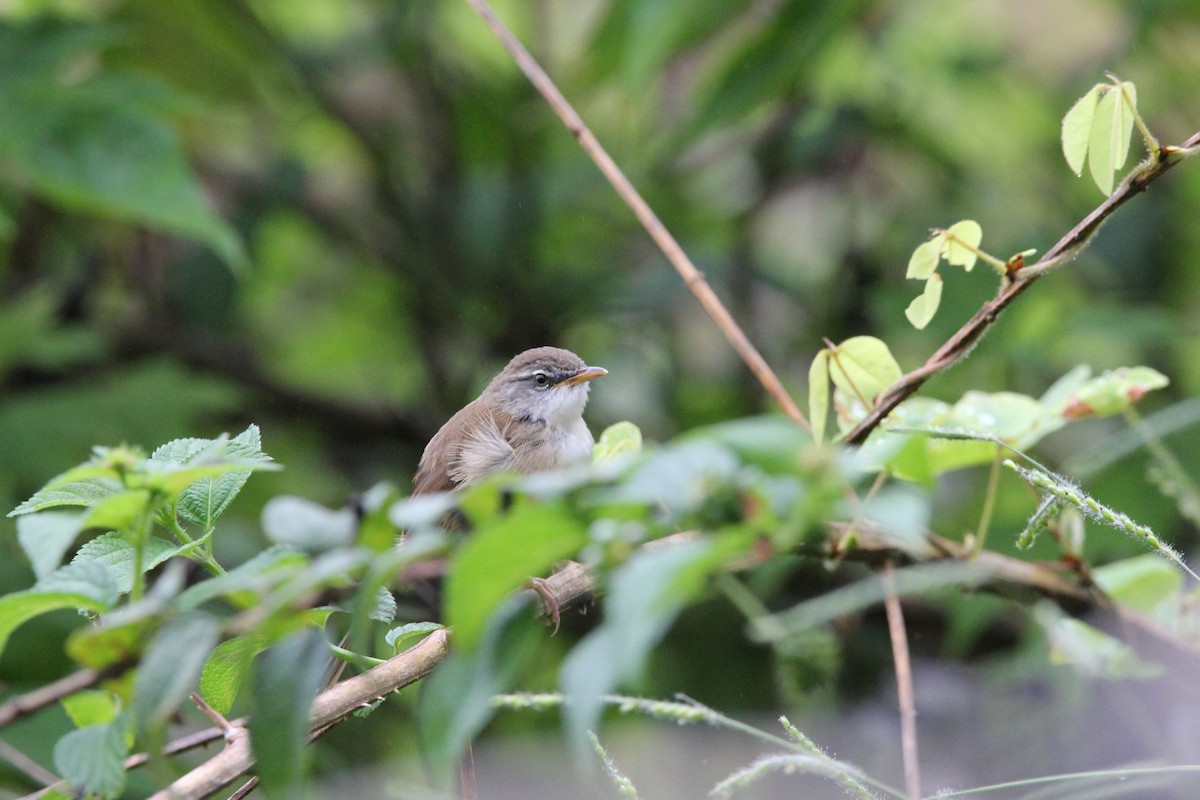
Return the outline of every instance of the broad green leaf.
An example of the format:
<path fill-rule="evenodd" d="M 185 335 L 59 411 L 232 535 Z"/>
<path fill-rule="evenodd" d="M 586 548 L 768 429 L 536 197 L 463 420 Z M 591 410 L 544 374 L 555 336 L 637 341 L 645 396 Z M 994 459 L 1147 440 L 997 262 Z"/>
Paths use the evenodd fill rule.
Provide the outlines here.
<path fill-rule="evenodd" d="M 253 470 L 246 469 L 229 472 L 215 477 L 202 478 L 183 490 L 178 499 L 178 513 L 186 520 L 200 526 L 206 532 L 212 529 L 217 519 L 226 509 L 247 481 Z M 179 439 L 162 446 L 154 451 L 152 458 L 181 464 L 185 464 L 219 443 L 219 454 L 243 462 L 270 462 L 271 458 L 262 451 L 259 427 L 252 424 L 244 431 L 231 439 L 208 440 L 204 439 Z"/>
<path fill-rule="evenodd" d="M 1132 132 L 1133 118 L 1119 90 L 1110 87 L 1097 102 L 1091 130 L 1089 135 L 1088 158 L 1091 173 L 1098 187 L 1108 196 L 1112 193 L 1115 172 L 1126 162 Z"/>
<path fill-rule="evenodd" d="M 77 691 L 62 700 L 61 704 L 74 725 L 79 728 L 111 722 L 117 715 L 120 709 L 116 696 L 112 692 L 105 689 Z"/>
<path fill-rule="evenodd" d="M 104 564 L 109 570 L 115 580 L 118 591 L 122 594 L 128 593 L 132 588 L 135 550 L 134 546 L 119 534 L 110 531 L 87 542 L 78 550 L 71 563 L 98 562 Z M 161 538 L 150 536 L 144 546 L 143 553 L 142 573 L 147 572 L 167 560 L 179 550 L 178 546 Z"/>
<path fill-rule="evenodd" d="M 161 604 L 147 599 L 140 603 L 123 607 L 105 615 L 100 624 L 78 628 L 70 634 L 65 647 L 67 654 L 79 665 L 97 669 L 104 668 L 139 655 L 145 638 L 160 622 Z"/>
<path fill-rule="evenodd" d="M 305 550 L 325 550 L 346 545 L 353 541 L 356 525 L 355 514 L 348 508 L 332 510 L 310 500 L 293 496 L 278 496 L 270 500 L 263 509 L 261 519 L 262 530 L 270 541 Z"/>
<path fill-rule="evenodd" d="M 149 645 L 138 669 L 134 685 L 132 706 L 139 731 L 155 731 L 165 724 L 180 705 L 196 687 L 203 665 L 218 642 L 219 626 L 216 620 L 209 615 L 197 612 L 190 612 L 168 622 L 156 635 Z"/>
<path fill-rule="evenodd" d="M 292 548 L 284 546 L 273 546 L 223 575 L 207 579 L 189 588 L 177 597 L 173 605 L 182 609 L 192 609 L 216 597 L 229 596 L 246 604 L 255 602 L 258 596 L 303 570 L 310 560 Z"/>
<path fill-rule="evenodd" d="M 488 619 L 505 597 L 528 582 L 530 577 L 542 575 L 556 562 L 575 554 L 586 542 L 586 533 L 581 523 L 558 505 L 527 502 L 519 505 L 496 523 L 473 533 L 451 558 L 445 585 L 445 612 L 447 624 L 454 629 L 455 646 L 469 651 L 478 644 L 486 628 Z"/>
<path fill-rule="evenodd" d="M 905 314 L 909 321 L 916 329 L 921 330 L 926 327 L 938 310 L 942 294 L 943 284 L 941 277 L 935 273 L 927 280 L 922 294 L 915 298 L 906 309 Z"/>
<path fill-rule="evenodd" d="M 1081 176 L 1088 152 L 1089 142 L 1098 99 L 1103 85 L 1097 84 L 1075 103 L 1063 119 L 1061 136 L 1063 152 L 1069 167 L 1077 176 Z"/>
<path fill-rule="evenodd" d="M 243 687 L 256 656 L 271 645 L 272 637 L 263 633 L 250 633 L 227 640 L 215 648 L 204 665 L 199 682 L 200 693 L 207 703 L 223 715 L 228 715 L 238 694 Z"/>
<path fill-rule="evenodd" d="M 1167 386 L 1169 382 L 1167 377 L 1149 367 L 1139 366 L 1110 370 L 1080 385 L 1068 399 L 1061 409 L 1061 414 L 1064 418 L 1071 419 L 1089 416 L 1106 416 L 1122 412 L 1139 402 L 1147 392 Z"/>
<path fill-rule="evenodd" d="M 941 255 L 945 237 L 939 233 L 917 247 L 911 256 L 907 267 L 906 278 L 926 280 L 935 273 Z"/>
<path fill-rule="evenodd" d="M 565 709 L 569 730 L 577 747 L 584 742 L 587 730 L 594 730 L 602 707 L 602 698 L 623 684 L 638 680 L 650 653 L 681 609 L 704 591 L 711 573 L 749 546 L 753 538 L 751 534 L 736 532 L 719 538 L 707 538 L 676 546 L 638 552 L 612 575 L 609 591 L 604 600 L 604 621 L 570 652 L 560 672 L 560 685 L 569 702 Z"/>
<path fill-rule="evenodd" d="M 252 680 L 254 708 L 249 724 L 251 743 L 257 759 L 256 771 L 267 794 L 273 797 L 297 796 L 296 788 L 301 781 L 306 753 L 306 738 L 313 701 L 326 678 L 330 660 L 328 642 L 320 631 L 308 628 L 272 647 L 257 660 Z"/>
<path fill-rule="evenodd" d="M 1068 403 L 1070 399 L 1092 376 L 1092 370 L 1090 366 L 1081 364 L 1074 367 L 1053 383 L 1039 399 L 1049 413 L 1058 414 Z"/>
<path fill-rule="evenodd" d="M 68 732 L 56 742 L 53 755 L 55 767 L 61 776 L 78 792 L 102 798 L 115 798 L 123 792 L 126 780 L 124 761 L 129 749 L 128 726 L 124 719 L 120 718 L 109 723 L 89 726 Z"/>
<path fill-rule="evenodd" d="M 902 371 L 885 343 L 877 338 L 866 336 L 858 336 L 847 340 L 838 345 L 831 354 L 830 376 L 835 386 L 853 396 L 858 397 L 869 403 L 903 375 Z"/>
<path fill-rule="evenodd" d="M 143 488 L 118 492 L 98 502 L 83 519 L 83 528 L 104 528 L 112 530 L 125 531 L 130 530 L 139 516 L 146 510 L 152 494 Z"/>
<path fill-rule="evenodd" d="M 110 610 L 117 600 L 117 592 L 112 578 L 105 566 L 98 564 L 69 564 L 49 574 L 31 589 L 0 597 L 0 651 L 2 653 L 8 638 L 16 628 L 32 618 L 51 611 L 72 608 L 98 613 Z"/>
<path fill-rule="evenodd" d="M 58 484 L 53 482 L 33 495 L 8 514 L 11 517 L 35 512 L 50 508 L 65 506 L 77 506 L 92 507 L 122 490 L 120 483 L 115 479 L 108 477 L 94 477 Z"/>
<path fill-rule="evenodd" d="M 430 632 L 444 628 L 442 624 L 431 622 L 417 622 L 402 625 L 392 629 L 385 634 L 385 641 L 397 654 L 414 645 L 416 637 L 423 637 Z"/>
<path fill-rule="evenodd" d="M 809 406 L 809 418 L 815 443 L 822 443 L 828 416 L 829 400 L 829 351 L 823 348 L 817 355 L 810 366 L 808 378 Z"/>
<path fill-rule="evenodd" d="M 620 484 L 604 495 L 605 499 L 616 503 L 654 506 L 674 518 L 699 510 L 711 499 L 715 488 L 732 481 L 740 468 L 738 459 L 729 447 L 712 440 L 697 438 L 681 440 L 655 451 L 627 475 Z"/>
<path fill-rule="evenodd" d="M 972 270 L 978 258 L 975 250 L 979 248 L 982 238 L 981 226 L 975 220 L 963 220 L 952 225 L 947 231 L 947 235 L 945 239 L 945 257 L 948 263 L 955 266 L 962 266 L 968 272 Z"/>
<path fill-rule="evenodd" d="M 801 451 L 812 442 L 812 437 L 793 421 L 778 415 L 764 415 L 732 420 L 693 429 L 677 438 L 677 442 L 685 443 L 694 440 L 720 444 L 737 454 L 744 464 L 752 464 L 772 473 L 794 474 Z"/>
<path fill-rule="evenodd" d="M 15 521 L 20 546 L 31 562 L 35 575 L 39 578 L 44 577 L 60 566 L 64 556 L 81 529 L 82 514 L 74 511 L 46 511 L 41 513 L 19 516 Z"/>
<path fill-rule="evenodd" d="M 593 463 L 599 463 L 623 454 L 635 454 L 641 451 L 642 445 L 642 437 L 640 429 L 633 422 L 623 421 L 613 424 L 604 430 L 594 446 L 593 455 Z"/>
<path fill-rule="evenodd" d="M 1162 610 L 1178 598 L 1183 582 L 1183 575 L 1176 566 L 1154 554 L 1144 554 L 1103 565 L 1093 570 L 1093 577 L 1100 588 L 1113 600 L 1150 615 Z"/>

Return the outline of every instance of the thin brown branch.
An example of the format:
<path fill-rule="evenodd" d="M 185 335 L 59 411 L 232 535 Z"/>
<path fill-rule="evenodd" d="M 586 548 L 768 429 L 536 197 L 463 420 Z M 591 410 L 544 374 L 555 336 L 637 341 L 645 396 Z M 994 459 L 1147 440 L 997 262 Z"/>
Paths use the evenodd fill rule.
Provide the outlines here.
<path fill-rule="evenodd" d="M 22 695 L 16 697 L 0 705 L 0 727 L 33 713 L 46 706 L 51 705 L 74 693 L 91 687 L 103 681 L 120 675 L 134 666 L 135 661 L 125 661 L 102 670 L 83 669 Z"/>
<path fill-rule="evenodd" d="M 21 772 L 36 783 L 48 786 L 60 782 L 58 776 L 43 767 L 39 763 L 19 749 L 5 741 L 0 740 L 0 758 L 7 762 L 15 769 Z"/>
<path fill-rule="evenodd" d="M 903 614 L 895 583 L 893 564 L 889 561 L 884 564 L 882 579 L 885 589 L 885 608 L 893 654 L 894 671 L 896 675 L 901 727 L 901 746 L 906 788 L 910 800 L 916 800 L 921 796 L 915 700 L 914 696 L 911 663 Z"/>
<path fill-rule="evenodd" d="M 1017 272 L 1015 279 L 1005 283 L 995 297 L 988 301 L 920 367 L 901 377 L 879 397 L 871 413 L 846 435 L 845 442 L 860 445 L 867 437 L 897 405 L 917 391 L 929 378 L 949 368 L 970 352 L 1006 307 L 1052 268 L 1078 255 L 1105 221 L 1119 208 L 1150 185 L 1200 145 L 1200 131 L 1177 147 L 1162 147 L 1154 158 L 1129 174 L 1110 196 L 1077 224 L 1035 263 Z"/>
<path fill-rule="evenodd" d="M 785 413 L 804 428 L 809 429 L 808 422 L 777 376 L 745 334 L 705 279 L 661 221 L 586 125 L 576 111 L 533 57 L 497 16 L 486 0 L 466 0 L 482 18 L 523 72 L 638 219 L 691 291 L 768 393 Z"/>

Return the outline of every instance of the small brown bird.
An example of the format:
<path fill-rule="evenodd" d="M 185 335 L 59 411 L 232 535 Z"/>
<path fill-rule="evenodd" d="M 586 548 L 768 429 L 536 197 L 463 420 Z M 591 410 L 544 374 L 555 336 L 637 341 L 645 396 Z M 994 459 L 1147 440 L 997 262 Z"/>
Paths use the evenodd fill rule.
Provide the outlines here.
<path fill-rule="evenodd" d="M 607 369 L 586 365 L 575 353 L 555 347 L 538 347 L 515 356 L 478 397 L 446 422 L 425 448 L 414 479 L 413 495 L 454 490 L 476 482 L 502 469 L 526 474 L 590 459 L 594 440 L 582 416 L 589 395 L 590 381 L 607 374 Z"/>

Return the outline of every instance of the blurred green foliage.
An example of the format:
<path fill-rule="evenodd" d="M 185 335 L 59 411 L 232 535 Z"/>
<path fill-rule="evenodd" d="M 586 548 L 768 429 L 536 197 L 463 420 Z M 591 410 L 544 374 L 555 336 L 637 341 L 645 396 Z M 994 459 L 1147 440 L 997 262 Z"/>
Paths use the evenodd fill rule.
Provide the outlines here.
<path fill-rule="evenodd" d="M 405 486 L 426 439 L 514 353 L 537 344 L 561 344 L 610 369 L 588 409 L 594 430 L 628 418 L 652 441 L 767 410 L 768 401 L 633 219 L 464 2 L 457 0 L 13 0 L 0 5 L 0 506 L 11 509 L 98 445 L 148 444 L 258 425 L 283 473 L 255 476 L 223 519 L 216 559 L 239 564 L 267 546 L 257 516 L 269 497 L 286 492 L 334 507 L 382 479 Z M 947 220 L 977 219 L 997 256 L 1049 246 L 1103 198 L 1091 181 L 1073 176 L 1058 143 L 1061 117 L 1109 69 L 1137 85 L 1139 111 L 1163 144 L 1178 143 L 1200 128 L 1200 9 L 1191 0 L 988 3 L 981 0 L 778 0 L 774 2 L 631 0 L 509 0 L 495 3 L 700 267 L 787 385 L 798 395 L 822 342 L 869 334 L 886 341 L 903 370 L 915 368 L 996 288 L 988 269 L 947 279 L 937 317 L 915 332 L 903 314 L 914 293 L 904 274 L 912 250 Z M 1200 387 L 1200 169 L 1182 166 L 1116 215 L 1082 256 L 1021 297 L 966 362 L 928 384 L 923 396 L 954 404 L 969 390 L 1040 397 L 1071 369 L 1149 365 L 1172 381 L 1140 407 L 1180 463 L 1158 486 L 1200 473 L 1194 398 Z M 813 685 L 869 689 L 889 667 L 878 637 L 847 633 L 839 656 L 826 641 L 794 640 L 795 659 L 726 641 L 742 618 L 723 605 L 696 622 L 694 607 L 655 651 L 639 685 L 652 692 L 692 691 L 723 709 L 796 698 Z M 1193 523 L 1148 483 L 1145 451 L 1100 459 L 1126 421 L 1088 418 L 1045 437 L 1036 452 L 1044 463 L 1087 471 L 1085 489 L 1187 551 L 1196 544 Z M 661 466 L 687 464 L 719 486 L 750 461 L 761 497 L 786 505 L 799 502 L 759 457 L 776 435 L 721 426 L 650 455 L 642 476 L 671 479 Z M 882 513 L 956 538 L 978 526 L 987 468 L 951 473 L 935 492 L 880 493 Z M 50 613 L 13 634 L 0 666 L 7 687 L 24 688 L 71 669 L 60 642 L 78 620 Z M 784 557 L 745 579 L 750 589 L 783 608 L 847 579 Z M 665 491 L 694 522 L 729 525 L 735 493 L 696 499 L 638 478 L 613 489 L 609 510 Z M 991 522 L 993 547 L 1008 552 L 1033 507 L 1029 493 L 1004 474 Z M 948 621 L 957 655 L 994 634 L 1004 612 L 969 604 Z M 7 594 L 35 582 L 10 520 L 0 521 L 0 588 Z M 614 635 L 602 626 L 541 644 L 540 680 L 549 687 L 572 642 Z M 1085 539 L 1088 559 L 1100 564 L 1141 551 L 1135 541 L 1096 532 Z M 751 691 L 730 686 L 694 666 L 720 643 L 722 670 L 738 670 Z M 813 518 L 837 494 L 804 472 Z M 47 765 L 53 740 L 37 728 L 21 744 Z M 344 758 L 370 756 L 351 736 Z M 1057 556 L 1044 536 L 1032 556 Z"/>

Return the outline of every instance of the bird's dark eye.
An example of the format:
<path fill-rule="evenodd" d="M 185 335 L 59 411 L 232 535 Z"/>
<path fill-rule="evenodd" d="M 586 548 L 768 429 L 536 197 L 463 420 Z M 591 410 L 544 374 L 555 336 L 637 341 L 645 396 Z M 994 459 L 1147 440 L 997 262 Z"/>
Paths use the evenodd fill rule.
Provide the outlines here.
<path fill-rule="evenodd" d="M 538 372 L 533 375 L 533 381 L 536 386 L 541 387 L 547 386 L 550 382 L 549 378 L 544 372 Z"/>

